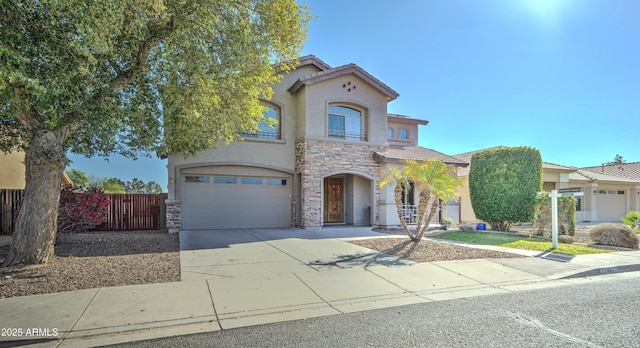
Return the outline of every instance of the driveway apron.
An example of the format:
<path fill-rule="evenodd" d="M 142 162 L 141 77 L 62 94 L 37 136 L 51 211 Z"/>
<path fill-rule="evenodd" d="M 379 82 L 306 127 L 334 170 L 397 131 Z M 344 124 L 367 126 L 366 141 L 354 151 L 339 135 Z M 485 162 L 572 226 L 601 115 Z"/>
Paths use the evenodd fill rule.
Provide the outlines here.
<path fill-rule="evenodd" d="M 230 230 L 214 230 L 180 231 L 181 276 L 183 281 L 203 279 L 219 279 L 282 274 L 291 274 L 353 268 L 364 268 L 376 265 L 388 266 L 410 264 L 410 262 L 366 249 L 338 239 L 343 238 L 381 236 L 367 228 L 330 228 L 317 231 L 311 231 L 298 229 Z"/>

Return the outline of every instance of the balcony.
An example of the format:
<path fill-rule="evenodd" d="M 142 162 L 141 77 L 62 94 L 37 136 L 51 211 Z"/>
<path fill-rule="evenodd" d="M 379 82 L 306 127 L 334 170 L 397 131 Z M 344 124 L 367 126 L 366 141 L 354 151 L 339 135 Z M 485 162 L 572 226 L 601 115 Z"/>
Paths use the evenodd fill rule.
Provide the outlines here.
<path fill-rule="evenodd" d="M 365 133 L 357 132 L 347 132 L 343 130 L 332 130 L 330 129 L 328 133 L 328 137 L 331 138 L 341 139 L 349 141 L 354 141 L 365 142 L 369 139 L 367 139 L 367 135 Z"/>
<path fill-rule="evenodd" d="M 239 135 L 244 138 L 262 139 L 269 140 L 277 140 L 281 139 L 281 135 L 279 131 L 271 130 L 258 130 L 257 132 L 253 133 L 240 133 Z"/>

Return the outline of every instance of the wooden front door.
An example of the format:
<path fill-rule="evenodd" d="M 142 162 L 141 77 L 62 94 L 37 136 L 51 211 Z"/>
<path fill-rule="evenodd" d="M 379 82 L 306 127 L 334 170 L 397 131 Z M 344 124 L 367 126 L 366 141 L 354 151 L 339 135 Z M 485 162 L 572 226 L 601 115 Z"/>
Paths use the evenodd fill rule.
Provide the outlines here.
<path fill-rule="evenodd" d="M 344 189 L 343 178 L 324 178 L 324 223 L 336 223 L 343 222 L 343 187 Z"/>

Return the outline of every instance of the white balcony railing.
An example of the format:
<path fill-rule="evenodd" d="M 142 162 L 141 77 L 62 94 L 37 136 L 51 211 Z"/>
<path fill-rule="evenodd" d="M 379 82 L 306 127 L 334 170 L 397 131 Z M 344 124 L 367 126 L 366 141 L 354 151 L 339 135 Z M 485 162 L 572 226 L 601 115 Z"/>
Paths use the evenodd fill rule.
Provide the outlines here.
<path fill-rule="evenodd" d="M 403 205 L 402 208 L 402 212 L 403 218 L 404 220 L 407 225 L 417 225 L 418 207 L 417 205 Z M 438 224 L 440 221 L 439 216 L 440 215 L 436 213 L 431 222 L 431 224 Z M 427 214 L 429 213 L 428 211 Z"/>

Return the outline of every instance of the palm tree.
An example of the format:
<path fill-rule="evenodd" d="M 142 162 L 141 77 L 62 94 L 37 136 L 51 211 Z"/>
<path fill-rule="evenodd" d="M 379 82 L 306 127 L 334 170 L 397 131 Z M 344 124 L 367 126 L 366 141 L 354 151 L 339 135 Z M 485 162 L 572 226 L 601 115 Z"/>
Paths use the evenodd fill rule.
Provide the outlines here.
<path fill-rule="evenodd" d="M 395 168 L 391 168 L 386 176 L 380 181 L 380 187 L 384 186 L 391 183 L 395 183 L 394 195 L 398 216 L 405 232 L 412 241 L 417 242 L 421 240 L 430 223 L 437 212 L 440 200 L 447 201 L 456 196 L 456 189 L 460 186 L 460 182 L 455 173 L 455 167 L 445 164 L 442 160 L 425 160 L 421 161 L 407 160 L 402 170 Z M 403 193 L 403 187 L 409 187 L 409 183 L 413 183 L 414 188 L 418 194 L 418 208 L 415 234 L 412 233 L 403 217 L 402 197 Z"/>

